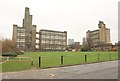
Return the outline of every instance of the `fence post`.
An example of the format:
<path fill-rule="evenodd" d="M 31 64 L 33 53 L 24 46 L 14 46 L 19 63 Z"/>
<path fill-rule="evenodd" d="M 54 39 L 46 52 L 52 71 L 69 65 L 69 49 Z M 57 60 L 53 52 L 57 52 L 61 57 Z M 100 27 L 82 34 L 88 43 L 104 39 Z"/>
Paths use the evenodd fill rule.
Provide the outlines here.
<path fill-rule="evenodd" d="M 19 62 L 21 59 L 21 57 L 19 57 Z"/>
<path fill-rule="evenodd" d="M 111 53 L 109 53 L 109 60 L 111 60 Z"/>
<path fill-rule="evenodd" d="M 120 52 L 118 52 L 118 60 L 120 60 Z"/>
<path fill-rule="evenodd" d="M 87 62 L 87 55 L 85 53 L 85 62 Z"/>
<path fill-rule="evenodd" d="M 33 65 L 33 59 L 31 59 L 31 65 Z"/>
<path fill-rule="evenodd" d="M 100 60 L 100 54 L 98 52 L 98 63 Z"/>
<path fill-rule="evenodd" d="M 63 64 L 64 60 L 63 61 L 63 56 L 61 56 L 61 64 Z"/>
<path fill-rule="evenodd" d="M 7 57 L 7 61 L 9 61 L 9 57 Z"/>
<path fill-rule="evenodd" d="M 41 57 L 39 57 L 39 67 L 41 67 Z"/>

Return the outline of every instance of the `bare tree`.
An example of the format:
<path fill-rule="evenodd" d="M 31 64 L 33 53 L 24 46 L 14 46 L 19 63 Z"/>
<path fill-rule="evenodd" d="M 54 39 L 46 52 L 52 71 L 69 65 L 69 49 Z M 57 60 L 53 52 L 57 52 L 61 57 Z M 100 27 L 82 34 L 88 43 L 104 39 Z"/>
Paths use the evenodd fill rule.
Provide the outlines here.
<path fill-rule="evenodd" d="M 101 50 L 102 52 L 105 48 L 106 44 L 104 42 L 100 41 L 98 42 L 98 46 Z"/>
<path fill-rule="evenodd" d="M 15 50 L 15 46 L 14 41 L 13 41 L 9 39 L 3 39 L 1 40 L 2 44 L 2 50 L 3 54 L 5 52 L 10 52 Z"/>
<path fill-rule="evenodd" d="M 89 36 L 86 40 L 86 45 L 85 46 L 87 50 L 91 51 L 94 45 L 93 44 L 93 40 L 92 36 Z"/>

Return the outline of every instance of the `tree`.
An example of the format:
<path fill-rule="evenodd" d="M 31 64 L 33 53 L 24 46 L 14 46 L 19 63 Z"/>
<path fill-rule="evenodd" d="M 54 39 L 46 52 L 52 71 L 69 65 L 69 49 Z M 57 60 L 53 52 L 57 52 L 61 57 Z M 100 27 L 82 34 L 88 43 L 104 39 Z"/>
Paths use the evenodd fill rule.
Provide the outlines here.
<path fill-rule="evenodd" d="M 98 46 L 101 50 L 102 51 L 103 51 L 106 45 L 104 42 L 100 41 L 98 42 Z"/>
<path fill-rule="evenodd" d="M 14 41 L 13 41 L 9 39 L 3 39 L 1 40 L 2 44 L 2 53 L 6 52 L 10 52 L 15 50 L 15 46 Z"/>
<path fill-rule="evenodd" d="M 74 48 L 75 51 L 79 51 L 81 46 L 80 47 L 80 43 L 78 42 L 74 42 L 73 44 L 69 45 L 69 48 L 67 48 L 73 50 Z"/>
<path fill-rule="evenodd" d="M 85 49 L 89 50 L 90 51 L 91 51 L 94 45 L 93 44 L 93 39 L 91 35 L 87 38 L 86 39 Z"/>

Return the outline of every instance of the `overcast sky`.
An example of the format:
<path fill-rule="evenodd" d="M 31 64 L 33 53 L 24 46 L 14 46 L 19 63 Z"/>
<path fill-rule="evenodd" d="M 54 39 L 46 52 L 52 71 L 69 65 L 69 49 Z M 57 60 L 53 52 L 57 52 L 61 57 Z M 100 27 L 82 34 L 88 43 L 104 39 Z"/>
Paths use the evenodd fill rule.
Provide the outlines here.
<path fill-rule="evenodd" d="M 33 24 L 37 25 L 37 31 L 41 29 L 45 29 L 63 31 L 67 31 L 68 35 L 68 39 L 74 39 L 75 41 L 79 41 L 82 45 L 82 40 L 86 35 L 86 31 L 89 30 L 93 30 L 98 29 L 98 26 L 99 20 L 104 22 L 105 23 L 107 28 L 110 28 L 111 40 L 112 44 L 113 43 L 117 42 L 118 38 L 118 1 L 120 0 L 0 0 L 0 22 L 1 20 L 0 27 L 1 27 L 0 32 L 0 37 L 9 38 L 11 39 L 12 38 L 12 34 L 13 24 L 18 24 L 16 25 L 22 26 L 22 20 L 24 16 L 25 7 L 29 7 L 30 9 L 30 14 L 33 15 Z"/>

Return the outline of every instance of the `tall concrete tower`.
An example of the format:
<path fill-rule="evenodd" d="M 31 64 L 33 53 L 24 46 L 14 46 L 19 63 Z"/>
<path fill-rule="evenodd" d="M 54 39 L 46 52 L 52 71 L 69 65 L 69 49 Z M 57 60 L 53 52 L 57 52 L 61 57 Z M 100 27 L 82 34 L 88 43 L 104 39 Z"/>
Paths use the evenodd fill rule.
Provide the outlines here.
<path fill-rule="evenodd" d="M 25 33 L 26 39 L 25 40 L 26 44 L 26 48 L 32 50 L 30 49 L 35 49 L 35 44 L 36 46 L 35 42 L 36 44 L 36 25 L 32 25 L 32 15 L 30 15 L 30 12 L 28 6 L 27 8 L 26 6 L 25 11 L 23 22 L 23 26 L 25 29 Z"/>
<path fill-rule="evenodd" d="M 99 21 L 98 28 L 99 26 L 99 35 L 100 41 L 106 43 L 110 43 L 110 29 L 106 28 L 106 26 L 103 21 Z"/>
<path fill-rule="evenodd" d="M 91 40 L 87 40 L 87 39 L 91 39 L 92 41 L 92 45 L 90 46 L 97 47 L 103 44 L 105 45 L 110 44 L 110 29 L 108 28 L 106 28 L 106 26 L 103 21 L 99 21 L 98 26 L 99 29 L 91 31 L 89 30 L 86 32 L 86 40 L 89 41 Z"/>
<path fill-rule="evenodd" d="M 32 15 L 30 15 L 29 8 L 27 7 L 26 6 L 25 11 L 23 22 L 23 27 L 25 27 L 26 29 L 30 28 L 28 29 L 32 28 Z"/>
<path fill-rule="evenodd" d="M 24 16 L 23 23 L 22 27 L 16 26 L 18 25 L 13 25 L 13 39 L 16 43 L 16 47 L 20 49 L 29 50 L 35 50 L 36 46 L 36 25 L 32 25 L 32 15 L 30 15 L 30 12 L 28 7 L 26 7 L 25 10 Z"/>

